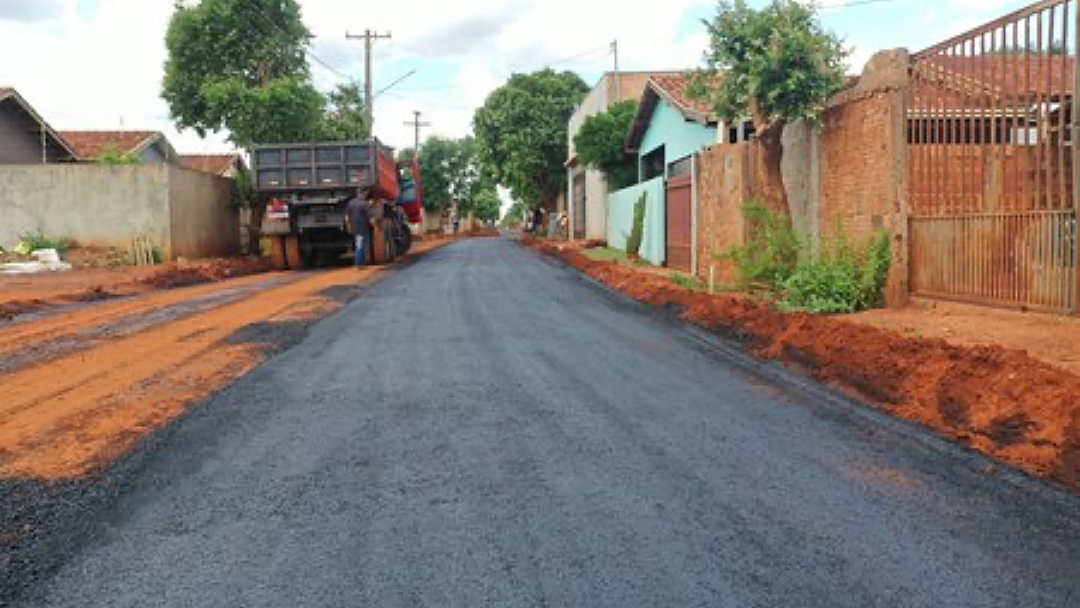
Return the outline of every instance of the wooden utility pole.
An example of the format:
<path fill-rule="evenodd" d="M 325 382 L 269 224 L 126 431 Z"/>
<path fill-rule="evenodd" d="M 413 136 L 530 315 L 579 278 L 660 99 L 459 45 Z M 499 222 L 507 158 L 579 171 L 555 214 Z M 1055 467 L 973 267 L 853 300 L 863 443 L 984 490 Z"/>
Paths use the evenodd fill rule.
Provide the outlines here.
<path fill-rule="evenodd" d="M 373 46 L 376 41 L 386 39 L 391 39 L 391 32 L 381 34 L 368 29 L 362 35 L 353 35 L 347 32 L 346 37 L 349 40 L 363 40 L 365 47 L 365 111 L 369 127 L 374 134 L 373 123 L 373 105 L 374 101 L 373 88 Z"/>
<path fill-rule="evenodd" d="M 421 117 L 422 113 L 419 111 L 414 111 L 414 121 L 405 121 L 404 125 L 413 127 L 415 131 L 414 140 L 414 151 L 417 155 L 419 154 L 421 138 L 421 128 L 424 127 L 431 126 L 431 122 L 425 122 L 421 121 Z"/>

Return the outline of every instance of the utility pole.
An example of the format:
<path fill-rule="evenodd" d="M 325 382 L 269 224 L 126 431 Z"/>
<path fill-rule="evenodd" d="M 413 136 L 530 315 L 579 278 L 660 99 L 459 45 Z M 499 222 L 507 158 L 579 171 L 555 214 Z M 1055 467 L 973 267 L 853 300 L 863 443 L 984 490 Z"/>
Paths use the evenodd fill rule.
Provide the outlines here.
<path fill-rule="evenodd" d="M 365 45 L 365 111 L 368 124 L 374 134 L 373 121 L 373 105 L 374 101 L 373 88 L 373 49 L 374 43 L 380 40 L 391 38 L 391 33 L 387 31 L 384 35 L 368 29 L 361 35 L 353 35 L 347 32 L 346 37 L 349 40 L 363 40 Z"/>
<path fill-rule="evenodd" d="M 415 137 L 414 152 L 419 155 L 421 136 L 420 138 L 421 128 L 424 127 L 431 126 L 431 122 L 425 122 L 421 121 L 421 117 L 422 113 L 419 111 L 414 111 L 414 121 L 405 121 L 404 125 L 414 127 L 415 131 Z"/>
<path fill-rule="evenodd" d="M 621 90 L 619 62 L 618 42 L 616 38 L 611 44 L 611 51 L 614 57 L 614 79 L 615 103 L 621 102 Z"/>

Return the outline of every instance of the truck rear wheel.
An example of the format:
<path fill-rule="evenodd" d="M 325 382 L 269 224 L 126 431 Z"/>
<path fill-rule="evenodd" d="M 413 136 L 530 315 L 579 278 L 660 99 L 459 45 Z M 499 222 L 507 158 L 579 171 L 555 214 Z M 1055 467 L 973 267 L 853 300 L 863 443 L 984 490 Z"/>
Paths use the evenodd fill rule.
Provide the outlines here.
<path fill-rule="evenodd" d="M 276 270 L 286 270 L 288 266 L 286 255 L 285 237 L 279 236 L 269 236 L 271 267 Z"/>
<path fill-rule="evenodd" d="M 411 248 L 412 242 L 412 235 L 411 230 L 408 225 L 403 223 L 396 239 L 397 249 L 397 255 L 405 255 Z"/>
<path fill-rule="evenodd" d="M 306 268 L 305 260 L 301 253 L 299 237 L 295 236 L 287 236 L 285 239 L 285 252 L 288 268 L 297 270 Z"/>

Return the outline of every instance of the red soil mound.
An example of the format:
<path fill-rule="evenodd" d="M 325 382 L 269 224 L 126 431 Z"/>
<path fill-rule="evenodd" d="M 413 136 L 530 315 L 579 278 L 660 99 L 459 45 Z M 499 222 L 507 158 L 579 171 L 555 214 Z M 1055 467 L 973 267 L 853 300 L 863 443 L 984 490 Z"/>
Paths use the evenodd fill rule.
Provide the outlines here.
<path fill-rule="evenodd" d="M 574 249 L 528 239 L 527 244 L 544 253 L 555 256 L 601 282 L 651 306 L 676 310 L 682 319 L 745 343 L 756 356 L 797 364 L 810 375 L 854 395 L 891 414 L 923 424 L 958 441 L 1042 477 L 1054 479 L 1074 489 L 1080 488 L 1080 377 L 1037 360 L 1022 352 L 994 346 L 967 347 L 951 345 L 942 340 L 917 338 L 832 317 L 798 313 L 788 314 L 744 297 L 693 292 L 676 285 L 668 278 L 611 262 L 595 262 Z"/>

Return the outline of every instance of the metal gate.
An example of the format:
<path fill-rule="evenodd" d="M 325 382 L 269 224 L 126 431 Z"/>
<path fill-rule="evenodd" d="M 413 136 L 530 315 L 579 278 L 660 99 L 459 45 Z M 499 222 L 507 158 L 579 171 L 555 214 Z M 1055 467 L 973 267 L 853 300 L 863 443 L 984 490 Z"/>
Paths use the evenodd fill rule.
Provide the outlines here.
<path fill-rule="evenodd" d="M 911 288 L 915 294 L 1002 305 L 1021 306 L 1063 312 L 1078 310 L 1078 266 L 1076 157 L 1073 153 L 1076 82 L 1079 77 L 1076 53 L 1080 21 L 1076 0 L 1045 0 L 912 56 L 908 123 L 910 195 Z"/>
<path fill-rule="evenodd" d="M 586 238 L 586 219 L 587 215 L 586 210 L 587 199 L 586 190 L 586 175 L 584 171 L 574 176 L 572 192 L 573 200 L 573 239 L 578 240 L 582 240 Z"/>
<path fill-rule="evenodd" d="M 690 272 L 692 262 L 691 249 L 692 245 L 691 230 L 691 194 L 692 177 L 688 174 L 668 178 L 666 189 L 666 224 L 665 237 L 667 266 L 678 271 Z"/>

